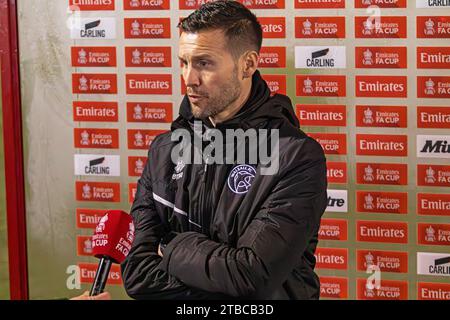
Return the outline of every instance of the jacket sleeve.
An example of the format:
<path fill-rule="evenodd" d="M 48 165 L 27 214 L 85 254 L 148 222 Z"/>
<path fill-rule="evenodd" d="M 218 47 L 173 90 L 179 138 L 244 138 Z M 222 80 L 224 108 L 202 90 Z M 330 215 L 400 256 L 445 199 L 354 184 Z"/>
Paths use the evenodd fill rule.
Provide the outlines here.
<path fill-rule="evenodd" d="M 267 296 L 267 292 L 281 285 L 299 262 L 310 241 L 318 231 L 321 217 L 326 207 L 327 198 L 326 165 L 321 146 L 307 138 L 307 146 L 302 151 L 292 152 L 279 162 L 289 163 L 279 173 L 277 184 L 238 241 L 236 248 L 209 240 L 207 236 L 193 232 L 188 232 L 177 235 L 166 247 L 161 267 L 187 285 L 207 291 L 223 293 L 235 297 L 260 298 Z"/>

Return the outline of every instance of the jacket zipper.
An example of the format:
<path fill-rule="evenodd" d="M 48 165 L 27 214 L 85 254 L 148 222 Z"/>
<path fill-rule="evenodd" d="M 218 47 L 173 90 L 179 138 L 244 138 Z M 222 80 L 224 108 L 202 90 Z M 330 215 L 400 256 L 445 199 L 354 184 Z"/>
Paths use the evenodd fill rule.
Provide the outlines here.
<path fill-rule="evenodd" d="M 209 236 L 210 234 L 210 226 L 212 218 L 211 205 L 211 201 L 212 183 L 213 179 L 211 178 L 213 174 L 213 166 L 205 163 L 202 181 L 202 191 L 201 204 L 200 208 L 202 209 L 201 213 L 202 221 L 201 226 L 202 224 L 202 233 Z"/>

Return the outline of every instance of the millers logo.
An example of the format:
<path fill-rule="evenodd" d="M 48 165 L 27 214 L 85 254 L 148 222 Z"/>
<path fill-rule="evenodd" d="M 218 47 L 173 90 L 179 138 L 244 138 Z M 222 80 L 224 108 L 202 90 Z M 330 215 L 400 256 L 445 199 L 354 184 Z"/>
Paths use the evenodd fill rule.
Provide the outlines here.
<path fill-rule="evenodd" d="M 169 95 L 172 94 L 172 75 L 168 74 L 127 74 L 126 77 L 127 88 L 126 89 L 127 94 L 165 94 Z"/>
<path fill-rule="evenodd" d="M 135 197 L 137 190 L 137 183 L 130 183 L 128 187 L 129 201 L 129 203 L 133 203 L 135 199 Z"/>
<path fill-rule="evenodd" d="M 92 256 L 93 251 L 92 242 L 91 236 L 77 236 L 77 255 L 80 256 Z"/>
<path fill-rule="evenodd" d="M 266 82 L 270 90 L 272 95 L 273 95 L 277 93 L 286 95 L 286 90 L 287 86 L 286 81 L 286 75 L 271 75 L 263 74 L 262 77 Z"/>
<path fill-rule="evenodd" d="M 431 128 L 450 129 L 450 107 L 426 107 L 419 106 L 417 109 L 417 128 Z"/>
<path fill-rule="evenodd" d="M 119 140 L 118 129 L 107 129 L 79 128 L 74 128 L 74 142 L 75 148 L 94 148 L 117 149 L 119 146 Z"/>
<path fill-rule="evenodd" d="M 450 284 L 438 283 L 430 283 L 418 282 L 418 300 L 450 300 Z"/>
<path fill-rule="evenodd" d="M 127 102 L 127 122 L 136 122 L 159 123 L 168 123 L 172 122 L 172 103 L 154 102 L 155 103 L 137 102 Z"/>
<path fill-rule="evenodd" d="M 356 225 L 357 231 L 357 241 L 368 242 L 393 243 L 408 243 L 408 224 L 405 222 L 372 221 L 357 221 Z"/>
<path fill-rule="evenodd" d="M 407 76 L 356 76 L 355 79 L 356 83 L 355 87 L 356 91 L 356 97 L 384 97 L 403 98 L 407 97 Z"/>
<path fill-rule="evenodd" d="M 419 215 L 427 215 L 446 216 L 450 216 L 450 194 L 435 194 L 417 193 L 417 210 Z"/>
<path fill-rule="evenodd" d="M 127 67 L 172 67 L 171 58 L 171 47 L 125 47 L 125 59 Z"/>
<path fill-rule="evenodd" d="M 358 212 L 384 213 L 399 214 L 407 214 L 407 193 L 399 192 L 384 192 L 362 191 L 357 191 L 357 202 L 356 206 Z"/>
<path fill-rule="evenodd" d="M 118 106 L 117 102 L 109 102 L 87 101 L 73 101 L 73 121 L 81 121 L 104 122 L 118 122 Z"/>
<path fill-rule="evenodd" d="M 309 133 L 308 135 L 320 143 L 326 155 L 327 154 L 343 155 L 347 154 L 346 134 L 322 133 Z"/>
<path fill-rule="evenodd" d="M 327 205 L 326 212 L 342 212 L 344 213 L 348 211 L 348 194 L 347 190 L 338 190 L 328 189 L 327 192 Z"/>
<path fill-rule="evenodd" d="M 346 68 L 346 50 L 345 46 L 325 47 L 327 46 L 295 46 L 295 67 L 298 68 L 319 69 L 328 68 L 326 69 L 341 68 Z"/>
<path fill-rule="evenodd" d="M 347 299 L 348 295 L 348 278 L 330 277 L 320 276 L 320 298 L 328 298 Z"/>
<path fill-rule="evenodd" d="M 90 201 L 113 202 L 120 202 L 120 183 L 95 182 L 83 181 L 76 181 L 76 201 Z"/>
<path fill-rule="evenodd" d="M 129 158 L 128 156 L 128 175 L 131 176 L 141 176 L 144 170 L 145 165 L 147 161 L 147 157 L 130 156 Z"/>
<path fill-rule="evenodd" d="M 344 105 L 296 105 L 297 116 L 300 122 L 301 126 L 346 126 L 346 106 Z"/>
<path fill-rule="evenodd" d="M 125 37 L 126 39 L 143 38 L 170 38 L 171 34 L 170 23 L 170 18 L 124 18 Z"/>
<path fill-rule="evenodd" d="M 260 53 L 258 66 L 261 68 L 286 68 L 286 47 L 262 47 Z"/>
<path fill-rule="evenodd" d="M 385 16 L 383 17 L 355 17 L 355 38 L 406 38 L 407 32 L 407 20 L 405 16 Z"/>
<path fill-rule="evenodd" d="M 116 155 L 95 155 L 77 154 L 74 156 L 75 170 L 75 175 L 92 176 L 120 176 L 120 156 Z"/>
<path fill-rule="evenodd" d="M 169 10 L 170 8 L 170 0 L 124 0 L 124 10 Z"/>
<path fill-rule="evenodd" d="M 416 26 L 417 24 L 417 38 L 450 38 L 450 16 L 418 16 Z"/>
<path fill-rule="evenodd" d="M 76 218 L 77 228 L 84 228 L 95 229 L 97 225 L 108 210 L 88 209 L 81 208 L 77 208 L 76 211 Z"/>
<path fill-rule="evenodd" d="M 240 2 L 250 9 L 284 9 L 285 7 L 285 0 L 237 0 Z"/>
<path fill-rule="evenodd" d="M 317 96 L 340 97 L 346 97 L 346 77 L 343 75 L 296 75 L 296 96 Z"/>
<path fill-rule="evenodd" d="M 355 47 L 355 64 L 356 68 L 400 68 L 407 68 L 407 47 Z"/>
<path fill-rule="evenodd" d="M 417 47 L 417 69 L 450 69 L 450 47 Z"/>
<path fill-rule="evenodd" d="M 450 158 L 450 135 L 443 136 L 435 135 L 417 135 L 417 157 L 422 158 Z"/>
<path fill-rule="evenodd" d="M 405 157 L 408 155 L 407 140 L 407 135 L 389 135 L 367 134 L 357 134 L 356 137 L 357 148 L 356 153 L 358 155 L 383 156 L 392 156 Z"/>
<path fill-rule="evenodd" d="M 315 253 L 316 261 L 316 268 L 323 269 L 333 269 L 346 270 L 348 267 L 348 249 L 340 248 L 317 248 Z"/>
<path fill-rule="evenodd" d="M 117 74 L 88 74 L 84 73 L 82 74 L 72 74 L 72 92 L 75 94 L 117 94 Z"/>
<path fill-rule="evenodd" d="M 131 149 L 140 149 L 147 150 L 152 142 L 156 137 L 156 136 L 166 132 L 166 130 L 157 130 L 132 129 L 128 130 L 128 148 Z"/>
<path fill-rule="evenodd" d="M 418 223 L 417 228 L 417 234 L 418 244 L 427 245 L 443 245 L 450 246 L 450 224 L 436 224 L 422 223 Z"/>
<path fill-rule="evenodd" d="M 407 252 L 384 251 L 372 250 L 357 250 L 357 270 L 361 271 L 365 271 L 372 266 L 378 266 L 381 272 L 408 273 L 408 256 Z"/>
<path fill-rule="evenodd" d="M 380 288 L 375 287 L 370 289 L 367 285 L 367 279 L 357 279 L 357 299 L 362 300 L 408 300 L 408 281 L 381 280 Z"/>
<path fill-rule="evenodd" d="M 355 8 L 367 8 L 371 6 L 376 6 L 380 8 L 406 8 L 407 6 L 407 0 L 356 0 L 355 3 Z"/>
<path fill-rule="evenodd" d="M 73 67 L 113 67 L 117 65 L 116 58 L 116 47 L 71 47 L 71 58 Z"/>
<path fill-rule="evenodd" d="M 416 0 L 416 7 L 419 8 L 450 8 L 450 1 L 448 0 Z"/>
<path fill-rule="evenodd" d="M 295 0 L 295 8 L 298 9 L 310 9 L 341 8 L 345 8 L 345 0 Z"/>
<path fill-rule="evenodd" d="M 425 76 L 417 76 L 417 94 L 418 98 L 450 98 L 450 77 L 446 76 L 447 77 Z"/>
<path fill-rule="evenodd" d="M 381 106 L 361 105 L 357 105 L 355 109 L 356 115 L 356 123 L 358 127 L 384 127 L 407 128 L 407 106 Z"/>
<path fill-rule="evenodd" d="M 391 163 L 387 164 L 379 163 L 356 163 L 357 179 L 357 184 L 370 184 L 393 185 L 407 185 L 408 172 L 406 164 L 395 164 Z"/>
<path fill-rule="evenodd" d="M 343 184 L 347 183 L 347 163 L 345 162 L 337 162 L 327 161 L 327 177 L 328 183 L 332 183 Z"/>
<path fill-rule="evenodd" d="M 295 17 L 295 38 L 345 38 L 346 31 L 345 28 L 345 17 Z"/>
<path fill-rule="evenodd" d="M 450 187 L 450 165 L 437 165 L 417 164 L 417 186 L 427 186 L 446 187 Z"/>
<path fill-rule="evenodd" d="M 79 278 L 80 283 L 85 284 L 92 284 L 94 281 L 98 266 L 96 263 L 79 263 L 78 265 L 80 280 Z M 108 285 L 122 285 L 122 281 L 121 274 L 120 265 L 116 264 L 112 264 L 110 271 L 108 275 L 107 282 Z"/>
<path fill-rule="evenodd" d="M 318 234 L 320 240 L 336 240 L 347 241 L 347 221 L 338 219 L 322 219 L 320 227 Z"/>
<path fill-rule="evenodd" d="M 78 24 L 71 25 L 71 39 L 116 39 L 116 22 L 115 18 L 80 18 Z"/>
<path fill-rule="evenodd" d="M 263 33 L 263 38 L 285 38 L 286 36 L 286 18 L 284 17 L 259 17 L 258 19 L 261 25 Z"/>
<path fill-rule="evenodd" d="M 443 276 L 450 276 L 450 253 L 435 253 L 417 252 L 417 270 L 418 274 L 426 275 Z"/>
<path fill-rule="evenodd" d="M 101 10 L 102 11 L 115 10 L 115 0 L 70 0 L 68 5 L 77 7 L 77 10 L 84 11 L 97 11 Z"/>
<path fill-rule="evenodd" d="M 202 4 L 215 1 L 216 0 L 179 0 L 179 7 L 181 10 L 198 9 Z"/>

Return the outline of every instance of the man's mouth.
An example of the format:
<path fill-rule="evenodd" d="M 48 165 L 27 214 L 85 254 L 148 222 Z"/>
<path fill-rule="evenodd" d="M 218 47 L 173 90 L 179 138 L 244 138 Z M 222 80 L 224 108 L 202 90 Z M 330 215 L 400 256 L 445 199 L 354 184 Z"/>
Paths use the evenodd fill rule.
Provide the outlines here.
<path fill-rule="evenodd" d="M 192 94 L 189 94 L 188 96 L 192 103 L 193 101 L 194 103 L 199 101 L 205 98 L 205 96 Z"/>

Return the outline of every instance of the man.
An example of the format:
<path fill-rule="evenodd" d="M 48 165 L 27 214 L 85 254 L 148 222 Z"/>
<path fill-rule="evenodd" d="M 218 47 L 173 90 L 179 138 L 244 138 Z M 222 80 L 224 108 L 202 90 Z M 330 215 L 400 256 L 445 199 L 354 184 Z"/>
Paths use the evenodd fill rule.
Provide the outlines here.
<path fill-rule="evenodd" d="M 171 161 L 171 154 L 178 142 L 172 141 L 170 132 L 158 136 L 151 145 L 146 166 L 140 179 L 131 212 L 136 227 L 134 245 L 122 266 L 123 280 L 127 292 L 132 298 L 140 299 L 319 299 L 319 280 L 314 272 L 315 260 L 314 256 L 321 217 L 326 207 L 326 167 L 324 154 L 319 144 L 301 131 L 289 98 L 281 95 L 270 96 L 269 88 L 257 70 L 259 53 L 262 41 L 262 29 L 255 16 L 240 3 L 233 1 L 218 1 L 205 4 L 180 23 L 179 58 L 188 92 L 180 107 L 180 115 L 172 124 L 172 133 L 182 129 L 197 137 L 195 122 L 201 121 L 201 129 L 224 133 L 230 129 L 245 131 L 265 129 L 278 133 L 278 152 L 272 152 L 280 163 L 274 174 L 261 174 L 262 164 L 214 163 L 189 164 L 184 161 Z M 233 139 L 232 150 L 242 152 Z"/>

